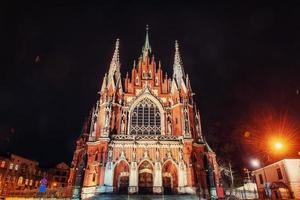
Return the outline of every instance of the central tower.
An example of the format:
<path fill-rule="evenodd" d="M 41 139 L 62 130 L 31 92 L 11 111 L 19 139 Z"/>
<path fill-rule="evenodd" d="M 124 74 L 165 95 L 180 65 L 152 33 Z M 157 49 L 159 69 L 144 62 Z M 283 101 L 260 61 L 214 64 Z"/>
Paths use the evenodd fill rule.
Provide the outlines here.
<path fill-rule="evenodd" d="M 184 72 L 182 60 L 180 55 L 178 42 L 175 40 L 175 51 L 172 77 L 168 77 L 163 71 L 160 62 L 156 63 L 149 41 L 148 26 L 145 40 L 140 57 L 134 62 L 131 72 L 126 74 L 123 82 L 121 76 L 119 54 L 119 40 L 116 41 L 115 48 L 108 72 L 104 76 L 100 92 L 100 97 L 86 121 L 74 154 L 69 182 L 69 185 L 82 186 L 81 194 L 82 199 L 103 193 L 185 193 L 194 194 L 198 191 L 202 196 L 209 195 L 216 195 L 216 188 L 219 184 L 219 172 L 214 153 L 203 139 L 201 128 L 200 115 L 193 100 L 193 95 L 188 75 Z"/>

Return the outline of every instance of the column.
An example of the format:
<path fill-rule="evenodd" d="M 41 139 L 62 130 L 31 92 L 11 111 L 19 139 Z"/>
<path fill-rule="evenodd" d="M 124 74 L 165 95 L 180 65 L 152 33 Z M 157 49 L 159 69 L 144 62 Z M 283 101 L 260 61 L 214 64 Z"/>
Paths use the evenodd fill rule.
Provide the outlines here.
<path fill-rule="evenodd" d="M 111 161 L 107 162 L 105 169 L 104 182 L 105 191 L 106 193 L 109 192 L 113 192 L 113 182 L 114 172 L 113 163 L 114 162 Z"/>
<path fill-rule="evenodd" d="M 161 163 L 158 161 L 156 161 L 154 167 L 154 172 L 153 189 L 153 193 L 156 194 L 161 194 L 163 192 L 162 181 L 162 170 Z"/>
<path fill-rule="evenodd" d="M 138 170 L 137 163 L 136 161 L 132 161 L 130 166 L 129 183 L 128 193 L 131 194 L 137 193 L 138 191 Z"/>
<path fill-rule="evenodd" d="M 185 188 L 187 185 L 187 178 L 186 167 L 183 160 L 181 160 L 180 162 L 179 160 L 178 169 L 178 193 L 186 193 Z"/>

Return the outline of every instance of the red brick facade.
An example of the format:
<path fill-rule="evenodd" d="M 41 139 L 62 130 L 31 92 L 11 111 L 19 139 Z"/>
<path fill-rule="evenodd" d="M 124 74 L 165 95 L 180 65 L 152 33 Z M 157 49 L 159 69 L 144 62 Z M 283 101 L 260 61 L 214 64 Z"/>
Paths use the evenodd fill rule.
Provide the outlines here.
<path fill-rule="evenodd" d="M 90 197 L 96 194 L 114 192 L 143 193 L 200 193 L 203 197 L 209 195 L 215 195 L 215 189 L 219 184 L 219 171 L 214 153 L 203 139 L 201 129 L 200 115 L 193 100 L 193 94 L 188 76 L 184 71 L 177 42 L 175 46 L 175 53 L 173 69 L 173 76 L 169 77 L 164 73 L 160 62 L 156 62 L 152 53 L 147 32 L 145 43 L 142 50 L 142 54 L 132 67 L 131 73 L 126 73 L 125 80 L 121 77 L 119 57 L 119 43 L 117 39 L 115 51 L 108 72 L 104 77 L 100 92 L 100 97 L 84 127 L 81 135 L 77 142 L 70 173 L 69 185 L 82 186 L 81 194 L 83 198 Z"/>

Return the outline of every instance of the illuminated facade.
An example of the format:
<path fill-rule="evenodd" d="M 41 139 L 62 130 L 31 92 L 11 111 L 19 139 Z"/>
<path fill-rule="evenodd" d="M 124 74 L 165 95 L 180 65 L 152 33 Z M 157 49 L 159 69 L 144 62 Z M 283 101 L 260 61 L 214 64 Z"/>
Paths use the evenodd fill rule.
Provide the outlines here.
<path fill-rule="evenodd" d="M 300 159 L 284 159 L 263 167 L 252 172 L 256 179 L 256 183 L 258 190 L 259 195 L 259 199 L 300 199 Z"/>
<path fill-rule="evenodd" d="M 16 193 L 22 191 L 36 190 L 38 187 L 42 178 L 46 176 L 46 171 L 40 169 L 38 161 L 31 160 L 27 158 L 22 157 L 15 154 L 11 154 L 10 157 L 0 157 L 0 198 L 3 194 L 3 196 L 13 193 Z"/>
<path fill-rule="evenodd" d="M 131 72 L 126 74 L 124 82 L 121 75 L 119 56 L 119 40 L 117 40 L 112 60 L 108 71 L 105 75 L 100 90 L 100 97 L 85 124 L 82 133 L 77 141 L 77 145 L 74 155 L 70 172 L 69 185 L 75 185 L 74 197 L 80 195 L 85 198 L 104 193 L 183 193 L 192 194 L 199 193 L 204 197 L 208 195 L 216 196 L 216 191 L 220 185 L 219 180 L 220 176 L 215 154 L 203 139 L 201 129 L 200 115 L 193 98 L 193 94 L 188 76 L 184 71 L 177 41 L 175 45 L 175 53 L 172 78 L 163 73 L 161 63 L 155 61 L 150 44 L 147 30 L 145 43 L 142 49 L 142 53 L 137 62 L 134 62 Z"/>

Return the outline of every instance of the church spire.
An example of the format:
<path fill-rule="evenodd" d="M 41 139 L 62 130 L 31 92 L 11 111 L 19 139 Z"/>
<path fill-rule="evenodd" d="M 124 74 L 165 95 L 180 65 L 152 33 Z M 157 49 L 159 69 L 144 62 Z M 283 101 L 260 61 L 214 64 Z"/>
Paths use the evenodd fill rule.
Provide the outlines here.
<path fill-rule="evenodd" d="M 177 39 L 175 42 L 175 52 L 173 68 L 173 80 L 175 80 L 178 86 L 178 88 L 180 88 L 183 81 L 185 77 L 184 70 L 183 71 L 183 66 L 181 58 L 179 51 L 179 47 Z"/>
<path fill-rule="evenodd" d="M 113 76 L 115 72 L 119 72 L 120 70 L 119 52 L 119 39 L 116 40 L 115 48 L 111 63 L 110 64 L 109 72 L 109 76 Z"/>
<path fill-rule="evenodd" d="M 111 61 L 109 70 L 107 78 L 107 87 L 109 87 L 111 85 L 114 87 L 112 88 L 116 88 L 118 82 L 120 82 L 119 79 L 121 78 L 120 67 L 119 52 L 119 39 L 116 40 L 116 41 L 114 53 Z"/>
<path fill-rule="evenodd" d="M 146 25 L 146 34 L 145 43 L 142 49 L 142 55 L 143 61 L 149 54 L 150 52 L 151 54 L 151 47 L 149 41 L 148 28 L 149 30 L 148 25 Z"/>

